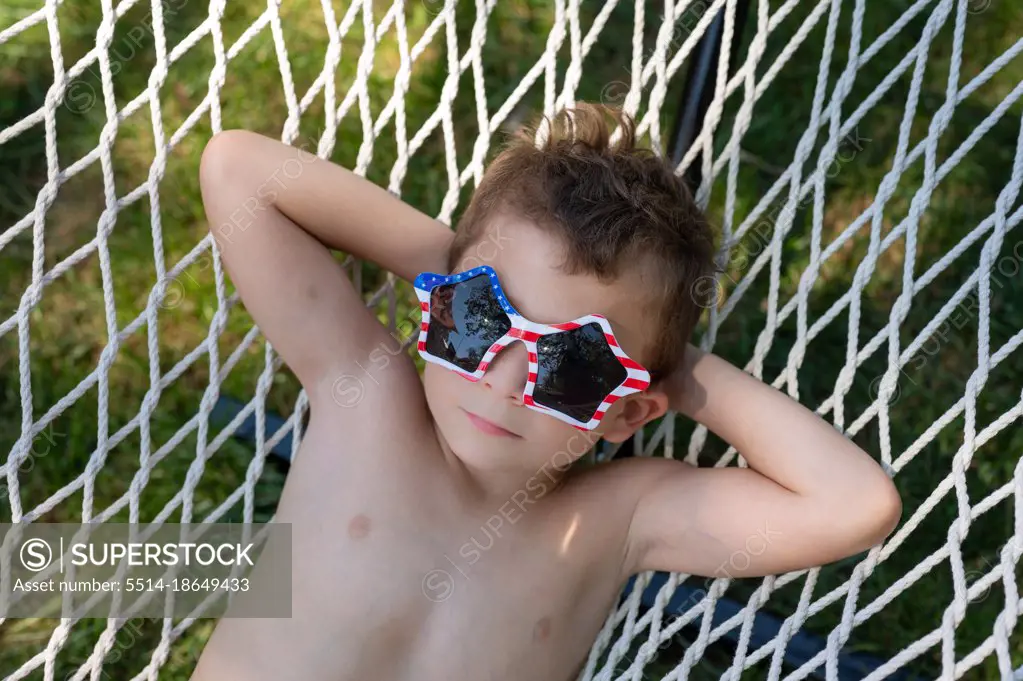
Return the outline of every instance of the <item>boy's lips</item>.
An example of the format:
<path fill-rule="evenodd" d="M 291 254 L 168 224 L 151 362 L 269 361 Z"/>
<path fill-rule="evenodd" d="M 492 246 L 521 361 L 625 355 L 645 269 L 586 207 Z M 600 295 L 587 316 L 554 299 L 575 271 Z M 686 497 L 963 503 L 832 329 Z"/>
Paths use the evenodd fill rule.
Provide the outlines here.
<path fill-rule="evenodd" d="M 522 437 L 494 423 L 463 408 L 462 411 L 465 412 L 470 422 L 479 430 L 487 434 L 515 438 Z"/>

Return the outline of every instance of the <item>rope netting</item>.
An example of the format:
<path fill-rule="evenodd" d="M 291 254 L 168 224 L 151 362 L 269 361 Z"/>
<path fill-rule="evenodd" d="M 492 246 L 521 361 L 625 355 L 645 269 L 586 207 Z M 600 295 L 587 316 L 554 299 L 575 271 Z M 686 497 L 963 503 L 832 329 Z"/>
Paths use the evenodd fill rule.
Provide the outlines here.
<path fill-rule="evenodd" d="M 1007 402 L 989 396 L 1007 394 L 999 373 L 1020 362 L 1023 318 L 999 313 L 1023 262 L 1023 242 L 1011 238 L 1021 219 L 1023 81 L 991 87 L 1019 67 L 1022 39 L 980 65 L 964 54 L 968 24 L 988 8 L 967 0 L 907 3 L 878 31 L 861 0 L 752 2 L 741 54 L 730 54 L 738 3 L 724 0 L 584 7 L 575 0 L 552 2 L 550 30 L 515 86 L 489 92 L 485 44 L 495 38 L 496 0 L 412 5 L 353 2 L 339 11 L 323 0 L 316 19 L 327 40 L 314 50 L 287 31 L 289 18 L 273 0 L 240 31 L 228 31 L 226 2 L 213 0 L 178 43 L 167 40 L 168 3 L 153 0 L 147 11 L 154 61 L 145 86 L 128 98 L 114 86 L 131 65 L 113 56 L 117 26 L 142 0 L 104 1 L 93 47 L 73 61 L 61 47 L 73 23 L 60 16 L 62 1 L 50 0 L 0 30 L 0 50 L 14 50 L 23 35 L 45 31 L 53 72 L 42 105 L 0 129 L 0 150 L 27 135 L 45 136 L 45 179 L 33 192 L 34 207 L 0 234 L 0 251 L 22 245 L 31 251 L 20 299 L 4 302 L 0 335 L 16 350 L 4 367 L 20 398 L 20 430 L 1 468 L 12 522 L 38 522 L 61 507 L 80 521 L 216 521 L 241 502 L 244 521 L 253 522 L 257 483 L 270 450 L 288 436 L 295 454 L 309 402 L 300 392 L 283 427 L 265 435 L 269 393 L 283 367 L 265 343 L 258 378 L 244 409 L 218 431 L 210 417 L 231 371 L 260 344 L 255 326 L 225 349 L 227 321 L 237 302 L 208 233 L 168 266 L 165 244 L 190 216 L 178 209 L 168 169 L 176 153 L 223 128 L 228 107 L 261 107 L 262 85 L 254 85 L 246 103 L 225 96 L 225 84 L 254 40 L 273 52 L 285 107 L 278 136 L 296 144 L 307 118 L 317 116 L 316 154 L 331 158 L 346 120 L 362 130 L 354 171 L 366 175 L 381 144 L 395 147 L 386 185 L 400 196 L 415 154 L 443 148 L 438 219 L 449 224 L 482 176 L 497 132 L 537 109 L 549 114 L 584 97 L 586 71 L 604 68 L 592 55 L 612 44 L 627 54 L 628 79 L 603 81 L 601 95 L 634 115 L 655 149 L 667 148 L 676 90 L 703 34 L 723 14 L 723 57 L 711 76 L 714 94 L 697 137 L 678 165 L 679 174 L 698 163 L 703 175 L 696 197 L 720 225 L 725 238 L 718 300 L 698 338 L 703 349 L 723 352 L 740 334 L 751 340 L 739 366 L 797 399 L 808 374 L 824 375 L 829 393 L 803 397 L 824 418 L 878 456 L 897 484 L 914 476 L 913 467 L 944 467 L 891 536 L 826 582 L 821 567 L 751 581 L 671 575 L 649 608 L 640 599 L 653 574 L 645 574 L 607 619 L 586 663 L 582 679 L 649 679 L 693 678 L 714 645 L 728 640 L 730 659 L 720 678 L 736 679 L 756 664 L 755 678 L 838 678 L 839 658 L 886 608 L 920 596 L 912 588 L 935 571 L 947 574 L 937 620 L 890 647 L 868 679 L 882 678 L 928 658 L 944 679 L 960 678 L 986 666 L 1003 678 L 1021 678 L 1019 562 L 1023 549 L 1023 460 L 1019 449 L 1004 449 L 1023 416 L 1021 385 L 1010 383 Z M 33 361 L 33 330 L 50 286 L 96 260 L 101 274 L 87 283 L 101 300 L 105 342 L 85 378 L 52 404 L 37 405 L 39 386 L 50 379 Z M 82 469 L 63 487 L 36 498 L 27 483 L 34 445 L 67 409 L 95 390 L 97 439 Z M 985 151 L 995 130 L 1009 159 L 1004 172 L 987 178 L 994 199 L 978 219 L 947 227 L 938 248 L 930 212 L 953 201 L 947 185 L 957 166 Z M 205 258 L 215 283 L 207 334 L 168 367 L 165 301 L 182 275 Z M 93 237 L 51 267 L 45 262 L 51 224 L 62 186 L 99 166 L 101 205 Z M 136 317 L 118 314 L 115 237 L 128 210 L 148 212 L 155 277 Z M 787 114 L 790 153 L 765 159 L 750 153 L 760 116 L 778 78 L 797 63 L 814 64 L 816 78 L 804 81 L 806 109 Z M 210 460 L 251 417 L 256 423 L 255 445 L 242 482 L 214 507 L 195 502 Z M 119 398 L 110 370 L 131 338 L 144 340 L 149 381 L 134 417 L 113 430 L 109 413 Z M 208 363 L 208 382 L 175 435 L 157 443 L 150 430 L 175 382 L 197 363 Z M 175 86 L 172 70 L 197 50 L 213 51 L 202 100 L 171 127 L 164 93 Z M 849 157 L 849 140 L 863 129 L 887 131 L 881 179 L 858 179 L 855 201 L 835 188 L 835 172 L 850 173 L 869 155 Z M 57 658 L 82 622 L 63 618 L 7 679 L 53 677 Z M 102 123 L 94 148 L 72 157 L 58 151 L 63 117 L 85 97 Z M 137 441 L 133 477 L 124 494 L 105 507 L 96 501 L 97 480 L 118 444 Z M 410 135 L 410 108 L 419 60 L 443 55 L 440 96 Z M 140 510 L 160 462 L 189 448 L 190 464 L 156 518 Z M 154 678 L 201 613 L 163 622 L 149 662 L 134 678 Z M 110 619 L 70 678 L 99 678 L 125 621 Z M 684 426 L 671 414 L 636 440 L 644 455 L 675 456 Z M 708 463 L 714 437 L 691 423 L 684 460 L 714 465 L 745 465 L 734 449 L 723 445 Z M 968 562 L 971 532 L 992 510 L 1001 516 L 991 560 L 978 572 Z M 153 153 L 143 178 L 127 187 L 115 168 L 128 143 L 150 143 Z M 963 374 L 958 394 L 930 388 L 954 337 L 976 339 L 949 368 Z M 1004 602 L 986 616 L 968 648 L 958 639 L 972 604 L 989 591 L 1003 592 Z M 825 645 L 794 669 L 782 667 L 790 643 L 803 629 L 818 633 Z M 385 310 L 392 331 L 398 324 L 396 279 L 388 275 L 381 287 L 364 291 L 368 304 Z M 969 479 L 981 453 L 1008 462 L 1000 479 Z M 903 395 L 919 382 L 938 416 L 924 421 Z M 781 625 L 766 642 L 753 635 L 757 613 L 782 611 Z M 677 587 L 698 582 L 706 589 L 669 615 L 666 608 Z M 300 89 L 292 65 L 314 51 L 316 76 Z M 661 654 L 684 630 L 697 632 L 668 669 Z M 150 130 L 143 142 L 123 130 L 147 110 Z M 386 98 L 375 102 L 370 88 L 375 71 L 388 71 Z M 417 36 L 409 33 L 408 16 L 425 8 L 430 16 Z M 471 150 L 455 148 L 459 130 L 475 125 Z M 742 190 L 754 175 L 768 178 L 748 202 Z M 872 111 L 894 101 L 900 115 L 871 120 Z M 720 604 L 742 598 L 737 612 L 722 619 Z M 942 97 L 920 97 L 935 78 Z M 929 69 L 939 53 L 948 65 Z"/>

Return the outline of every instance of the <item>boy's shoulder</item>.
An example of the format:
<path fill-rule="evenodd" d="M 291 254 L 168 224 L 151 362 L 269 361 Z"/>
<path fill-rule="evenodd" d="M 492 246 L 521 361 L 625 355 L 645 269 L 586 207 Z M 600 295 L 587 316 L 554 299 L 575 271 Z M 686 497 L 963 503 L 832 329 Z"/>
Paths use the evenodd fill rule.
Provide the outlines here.
<path fill-rule="evenodd" d="M 621 503 L 628 503 L 637 501 L 640 494 L 667 474 L 674 474 L 681 470 L 695 469 L 694 465 L 676 459 L 658 456 L 640 456 L 613 460 L 588 466 L 575 472 L 571 478 L 570 486 L 580 489 L 579 493 L 588 494 L 601 494 L 618 491 L 613 498 Z"/>
<path fill-rule="evenodd" d="M 324 366 L 317 376 L 313 385 L 303 385 L 312 400 L 318 400 L 328 408 L 336 407 L 340 414 L 360 412 L 386 402 L 396 409 L 410 398 L 414 402 L 417 391 L 410 389 L 422 385 L 416 366 L 408 351 L 384 326 L 374 319 L 365 321 L 367 326 L 373 326 L 366 332 L 367 341 L 356 355 L 349 354 L 335 363 Z"/>
<path fill-rule="evenodd" d="M 324 367 L 317 376 L 313 385 L 304 385 L 314 413 L 319 412 L 321 422 L 330 423 L 330 430 L 343 429 L 347 438 L 363 434 L 398 439 L 402 432 L 417 432 L 428 425 L 428 408 L 421 378 L 414 361 L 406 349 L 384 326 L 373 320 L 377 327 L 372 334 L 374 341 L 361 352 L 333 365 Z"/>
<path fill-rule="evenodd" d="M 675 459 L 657 456 L 641 456 L 614 460 L 589 466 L 573 473 L 564 486 L 565 495 L 570 505 L 599 519 L 599 523 L 619 536 L 623 548 L 622 579 L 627 578 L 638 571 L 639 560 L 643 547 L 636 544 L 638 534 L 635 527 L 636 512 L 641 500 L 663 480 L 697 468 L 691 464 Z"/>

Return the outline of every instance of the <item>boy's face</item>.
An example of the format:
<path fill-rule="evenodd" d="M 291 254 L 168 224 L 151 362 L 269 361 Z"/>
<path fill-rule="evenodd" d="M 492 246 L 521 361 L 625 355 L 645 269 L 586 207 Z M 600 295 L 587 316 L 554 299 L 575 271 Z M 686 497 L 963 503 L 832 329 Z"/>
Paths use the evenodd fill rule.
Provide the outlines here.
<path fill-rule="evenodd" d="M 515 341 L 497 353 L 481 379 L 474 383 L 432 362 L 426 363 L 423 379 L 427 401 L 437 425 L 452 450 L 468 465 L 485 469 L 528 468 L 538 470 L 549 461 L 562 471 L 601 438 L 620 443 L 645 423 L 666 413 L 668 397 L 655 388 L 615 401 L 595 431 L 582 431 L 556 418 L 526 407 L 521 401 L 528 377 L 527 349 L 522 342 Z M 488 233 L 466 252 L 452 274 L 485 264 L 493 267 L 511 304 L 526 318 L 541 323 L 559 323 L 597 312 L 607 317 L 624 352 L 642 364 L 648 359 L 652 314 L 640 304 L 653 284 L 632 271 L 611 284 L 602 284 L 590 274 L 569 276 L 557 271 L 565 253 L 561 243 L 526 220 L 509 215 L 497 215 L 492 222 Z M 473 415 L 495 424 L 511 434 L 490 433 Z"/>

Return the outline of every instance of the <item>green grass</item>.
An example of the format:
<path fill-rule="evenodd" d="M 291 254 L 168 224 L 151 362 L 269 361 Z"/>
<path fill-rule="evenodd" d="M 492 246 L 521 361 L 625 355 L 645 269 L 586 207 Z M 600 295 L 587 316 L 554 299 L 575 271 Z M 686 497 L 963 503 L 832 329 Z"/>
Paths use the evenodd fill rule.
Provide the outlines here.
<path fill-rule="evenodd" d="M 34 419 L 42 414 L 93 371 L 108 340 L 99 260 L 94 254 L 48 286 L 30 318 L 30 369 Z M 1010 174 L 1021 109 L 1017 102 L 937 188 L 918 229 L 917 278 L 990 213 Z M 777 178 L 769 166 L 786 166 L 807 123 L 826 21 L 820 23 L 757 105 L 742 148 L 765 163 L 741 165 L 735 216 L 746 216 Z M 976 313 L 917 362 L 908 364 L 891 411 L 891 449 L 896 458 L 964 394 L 978 354 Z M 829 176 L 824 217 L 824 248 L 869 205 L 892 162 L 911 81 L 906 73 L 857 126 L 859 141 Z M 21 511 L 34 509 L 83 471 L 102 436 L 97 429 L 99 391 L 93 386 L 40 435 L 19 476 Z M 244 127 L 278 137 L 288 112 L 272 37 L 266 28 L 230 63 L 220 99 L 223 127 Z M 542 52 L 555 14 L 547 2 L 497 3 L 483 56 L 489 112 L 496 112 Z M 951 570 L 946 560 L 855 631 L 846 648 L 888 657 L 939 626 L 952 594 Z M 212 130 L 208 113 L 169 154 L 159 196 L 166 266 L 178 262 L 207 231 L 197 179 L 198 158 Z M 144 197 L 119 213 L 109 239 L 117 326 L 121 329 L 143 311 L 156 278 L 149 200 Z M 209 257 L 184 270 L 159 313 L 159 369 L 165 374 L 205 338 L 218 305 Z M 39 24 L 0 47 L 0 130 L 38 109 L 53 78 L 46 24 Z M 103 175 L 97 162 L 62 186 L 45 222 L 46 271 L 94 237 L 105 206 Z M 45 135 L 40 123 L 0 148 L 0 223 L 6 227 L 30 212 L 46 179 Z M 861 587 L 858 604 L 869 602 L 944 543 L 957 506 L 951 492 Z M 171 67 L 159 96 L 165 139 L 175 132 L 206 95 L 215 51 L 208 36 Z M 97 64 L 75 84 L 74 111 L 61 106 L 56 119 L 59 159 L 63 169 L 96 146 L 105 118 Z M 150 383 L 145 325 L 122 344 L 110 372 L 107 435 L 114 434 L 137 414 Z M 133 28 L 147 24 L 148 3 L 140 3 L 119 20 L 111 47 L 117 109 L 144 90 L 157 59 L 150 33 L 133 43 Z M 280 10 L 297 94 L 301 97 L 320 71 L 328 40 L 317 1 L 295 0 Z M 799 375 L 799 399 L 814 409 L 831 395 L 847 351 L 848 310 L 810 341 Z M 957 417 L 897 477 L 907 520 L 951 470 L 952 456 L 963 443 L 964 416 Z M 631 9 L 623 4 L 585 62 L 576 99 L 598 100 L 607 83 L 629 80 Z M 1023 8 L 995 2 L 986 11 L 969 17 L 961 85 L 1009 47 L 1023 28 Z M 210 379 L 208 359 L 202 358 L 162 392 L 150 422 L 153 452 L 165 444 L 196 412 Z M 119 123 L 112 168 L 119 198 L 146 180 L 155 154 L 148 104 Z M 761 273 L 718 332 L 714 352 L 742 366 L 751 357 L 766 319 L 767 271 Z M 858 335 L 859 348 L 885 326 L 902 287 L 905 241 L 900 239 L 880 260 L 862 295 Z M 402 186 L 403 199 L 432 215 L 438 214 L 448 188 L 443 135 L 438 128 L 412 158 Z M 958 108 L 938 147 L 939 163 L 961 144 L 1023 77 L 1020 60 L 1013 61 Z M 244 482 L 252 447 L 230 438 L 209 460 L 195 495 L 194 516 L 204 516 Z M 972 503 L 1009 480 L 1023 447 L 1021 429 L 1009 427 L 977 450 L 967 472 Z M 974 245 L 915 298 L 899 339 L 904 349 L 979 264 L 980 245 Z M 866 254 L 870 225 L 822 266 L 807 311 L 811 325 L 850 288 L 856 266 Z M 1013 524 L 1011 498 L 974 521 L 962 549 L 971 580 L 992 568 Z M 443 30 L 417 63 L 406 103 L 410 133 L 432 113 L 448 75 Z M 18 330 L 0 336 L 0 451 L 11 450 L 22 431 Z M 140 502 L 140 520 L 152 520 L 179 489 L 199 446 L 194 430 L 155 467 Z M 160 641 L 161 621 L 134 621 L 121 631 L 102 671 L 115 680 L 139 673 Z M 910 144 L 922 140 L 943 99 L 951 47 L 951 19 L 931 48 Z M 106 454 L 91 510 L 99 513 L 126 492 L 137 469 L 141 439 L 137 430 Z M 58 621 L 9 620 L 0 626 L 0 675 L 5 675 L 44 648 Z M 92 48 L 102 14 L 95 3 L 67 0 L 57 9 L 65 68 Z M 1023 373 L 1018 352 L 993 370 L 977 399 L 978 431 L 1018 402 Z M 996 350 L 1023 325 L 1023 276 L 1013 274 L 992 281 L 990 347 Z M 15 313 L 31 277 L 31 229 L 5 247 L 0 275 L 0 321 Z M 783 304 L 794 295 L 809 258 L 812 202 L 803 203 L 782 249 L 778 300 Z M 913 46 L 924 24 L 919 17 L 860 71 L 842 114 L 848 115 Z M 958 659 L 988 638 L 1005 598 L 998 585 L 970 607 L 955 636 Z M 468 163 L 478 132 L 471 76 L 465 74 L 454 107 L 458 168 Z M 202 619 L 178 640 L 159 677 L 186 680 L 214 624 Z M 378 47 L 368 94 L 374 117 L 388 101 L 398 63 L 394 31 Z M 872 400 L 871 383 L 887 366 L 886 342 L 858 371 L 845 401 L 844 425 L 849 426 Z M 88 656 L 106 621 L 78 622 L 57 657 L 56 678 L 63 678 Z M 251 396 L 264 366 L 262 345 L 256 342 L 219 387 L 222 395 Z M 882 234 L 905 218 L 925 168 L 920 160 L 904 173 L 884 209 Z M 174 46 L 205 19 L 205 3 L 167 1 L 167 45 Z M 341 121 L 331 159 L 350 168 L 357 162 L 363 134 L 357 110 Z M 795 313 L 778 326 L 763 368 L 768 381 L 783 371 L 797 332 Z M 364 33 L 358 18 L 345 41 L 336 81 L 339 103 L 353 82 Z M 256 520 L 271 515 L 286 472 L 272 459 L 264 466 L 257 489 Z M 376 141 L 368 177 L 385 186 L 398 153 L 391 127 Z M 864 45 L 871 43 L 910 3 L 903 1 L 873 4 L 865 17 Z M 267 394 L 267 409 L 290 415 L 300 387 L 290 373 L 281 371 Z M 260 12 L 258 5 L 228 2 L 222 24 L 228 47 Z M 242 306 L 233 308 L 218 344 L 222 364 L 252 325 Z M 717 678 L 732 661 L 728 643 L 710 647 L 692 678 Z M 810 10 L 803 5 L 777 29 L 758 74 L 774 59 Z M 644 672 L 652 680 L 672 670 L 694 636 L 686 632 Z M 316 142 L 325 124 L 322 94 L 302 117 L 298 142 Z M 822 569 L 816 598 L 848 579 L 859 556 Z M 801 580 L 774 592 L 764 609 L 784 616 L 796 609 Z M 426 30 L 438 3 L 408 4 L 410 45 Z M 82 517 L 81 489 L 42 516 L 44 522 L 76 521 Z M 846 3 L 831 70 L 829 92 L 844 65 L 851 3 Z M 804 629 L 824 636 L 840 623 L 841 603 L 809 619 Z M 853 437 L 866 450 L 879 454 L 881 437 L 876 417 Z M 915 661 L 913 669 L 931 677 L 941 671 L 940 644 Z M 0 9 L 0 27 L 6 27 L 37 7 L 18 0 Z M 459 3 L 458 44 L 466 47 L 473 24 L 473 5 Z M 677 77 L 669 88 L 662 129 L 667 136 L 682 83 Z M 724 179 L 713 192 L 708 211 L 718 225 L 724 221 Z M 726 108 L 715 148 L 725 143 L 738 107 L 734 98 Z M 727 595 L 744 602 L 761 580 L 738 580 Z M 532 114 L 543 106 L 542 80 L 519 107 Z M 692 425 L 679 418 L 676 450 L 686 452 Z M 990 656 L 970 678 L 998 678 L 996 660 Z M 649 5 L 646 22 L 651 46 L 662 8 Z M 702 457 L 709 462 L 725 450 L 724 444 L 712 435 Z M 398 318 L 407 316 L 415 297 L 403 286 Z M 1019 233 L 1009 232 L 998 258 L 1010 257 Z M 738 282 L 752 263 L 731 262 L 730 275 Z M 368 263 L 362 273 L 370 283 L 381 281 L 382 273 Z M 751 232 L 743 245 L 754 254 L 764 246 Z M 1023 664 L 1023 644 L 1015 637 L 1014 665 Z M 0 500 L 0 520 L 12 513 L 7 496 Z M 459 211 L 470 195 L 468 186 L 460 194 Z M 559 63 L 559 85 L 568 60 Z M 240 504 L 229 517 L 242 518 Z M 127 508 L 114 519 L 128 521 Z"/>

